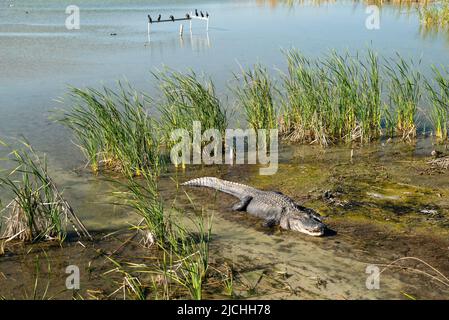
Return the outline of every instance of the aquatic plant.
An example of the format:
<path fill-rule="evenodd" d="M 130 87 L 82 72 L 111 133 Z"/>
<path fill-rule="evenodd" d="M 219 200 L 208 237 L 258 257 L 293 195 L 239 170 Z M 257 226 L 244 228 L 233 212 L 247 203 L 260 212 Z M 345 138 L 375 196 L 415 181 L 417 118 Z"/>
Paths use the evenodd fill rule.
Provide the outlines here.
<path fill-rule="evenodd" d="M 228 122 L 226 116 L 226 112 L 222 107 L 218 98 L 216 95 L 214 85 L 210 79 L 205 79 L 204 84 L 192 70 L 189 74 L 185 74 L 168 69 L 158 72 L 152 72 L 157 82 L 162 95 L 162 101 L 158 104 L 158 108 L 161 114 L 160 123 L 160 127 L 163 134 L 164 144 L 169 146 L 171 143 L 170 138 L 170 134 L 173 130 L 180 129 L 186 129 L 192 135 L 193 121 L 199 121 L 203 130 L 213 128 L 217 129 L 221 132 L 225 132 Z"/>
<path fill-rule="evenodd" d="M 421 100 L 421 75 L 419 71 L 415 71 L 414 66 L 408 63 L 398 55 L 398 59 L 391 63 L 387 63 L 385 66 L 387 74 L 389 78 L 389 97 L 390 109 L 394 115 L 392 121 L 395 125 L 396 131 L 404 139 L 414 138 L 416 135 L 416 117 L 419 104 Z"/>
<path fill-rule="evenodd" d="M 242 69 L 240 75 L 234 74 L 237 83 L 232 89 L 237 98 L 238 106 L 244 110 L 246 117 L 246 119 L 250 127 L 256 130 L 261 129 L 272 129 L 277 128 L 277 117 L 274 102 L 275 100 L 274 95 L 276 91 L 275 87 L 266 69 L 258 63 L 253 68 L 246 70 Z"/>
<path fill-rule="evenodd" d="M 117 182 L 126 189 L 115 193 L 124 201 L 120 203 L 131 208 L 142 218 L 141 224 L 134 227 L 142 235 L 142 242 L 144 246 L 156 245 L 163 253 L 161 267 L 157 270 L 157 274 L 178 284 L 187 289 L 193 299 L 202 299 L 202 287 L 208 269 L 209 259 L 209 245 L 211 233 L 211 224 L 206 228 L 203 218 L 192 219 L 192 223 L 195 229 L 188 229 L 179 219 L 176 215 L 172 214 L 175 208 L 168 209 L 164 207 L 163 201 L 159 194 L 157 182 L 158 175 L 143 169 L 140 180 L 128 175 L 127 183 Z"/>
<path fill-rule="evenodd" d="M 7 242 L 17 238 L 22 241 L 33 242 L 41 240 L 56 240 L 62 243 L 66 236 L 66 220 L 70 221 L 80 237 L 84 236 L 90 238 L 90 234 L 75 214 L 72 208 L 64 198 L 48 174 L 46 158 L 41 159 L 28 143 L 24 141 L 25 150 L 12 150 L 10 159 L 16 166 L 6 177 L 0 176 L 0 186 L 14 195 L 14 199 L 1 211 L 6 211 L 4 218 L 4 229 L 0 237 Z"/>
<path fill-rule="evenodd" d="M 353 58 L 349 54 L 341 55 L 334 52 L 322 59 L 312 60 L 305 57 L 295 49 L 284 51 L 288 64 L 288 72 L 282 76 L 285 95 L 283 99 L 283 110 L 280 122 L 281 134 L 285 139 L 300 142 L 317 142 L 324 146 L 340 140 L 347 141 L 367 141 L 379 137 L 381 125 L 381 89 L 380 85 L 378 59 L 374 53 L 370 52 L 365 62 L 357 57 Z"/>
<path fill-rule="evenodd" d="M 128 175 L 126 182 L 117 181 L 118 185 L 124 188 L 124 191 L 118 191 L 113 193 L 122 200 L 119 204 L 129 207 L 143 219 L 142 223 L 135 227 L 140 233 L 144 234 L 143 240 L 145 245 L 149 246 L 157 242 L 164 246 L 170 238 L 172 231 L 171 229 L 170 218 L 164 211 L 164 207 L 158 191 L 157 180 L 157 174 L 146 170 L 142 170 L 141 175 L 142 179 L 135 179 L 132 175 Z"/>
<path fill-rule="evenodd" d="M 148 116 L 149 99 L 135 90 L 129 85 L 123 85 L 119 82 L 118 93 L 106 87 L 101 91 L 91 88 L 84 89 L 70 88 L 70 96 L 74 105 L 70 110 L 64 112 L 58 120 L 72 130 L 76 137 L 78 143 L 93 171 L 97 172 L 102 168 L 123 172 L 130 171 L 137 175 L 144 169 L 152 168 L 157 169 L 163 162 L 160 152 L 160 144 L 157 138 L 157 128 L 154 120 Z"/>
<path fill-rule="evenodd" d="M 422 25 L 427 28 L 438 28 L 442 27 L 447 28 L 449 25 L 449 4 L 445 1 L 441 1 L 443 2 L 429 4 L 425 3 L 419 10 L 420 21 Z"/>
<path fill-rule="evenodd" d="M 197 229 L 195 234 L 185 228 L 178 223 L 176 232 L 174 233 L 170 248 L 164 248 L 164 255 L 168 255 L 170 259 L 164 259 L 164 261 L 171 261 L 170 266 L 165 266 L 163 274 L 189 291 L 191 298 L 197 300 L 202 300 L 203 285 L 209 266 L 209 246 L 211 234 L 211 224 L 206 228 L 203 218 L 201 217 L 193 222 Z"/>
<path fill-rule="evenodd" d="M 434 76 L 433 81 L 426 80 L 426 88 L 429 95 L 429 99 L 432 106 L 430 118 L 434 128 L 436 137 L 441 140 L 447 140 L 449 136 L 449 76 L 448 72 L 445 68 L 441 71 L 434 67 L 433 66 Z"/>

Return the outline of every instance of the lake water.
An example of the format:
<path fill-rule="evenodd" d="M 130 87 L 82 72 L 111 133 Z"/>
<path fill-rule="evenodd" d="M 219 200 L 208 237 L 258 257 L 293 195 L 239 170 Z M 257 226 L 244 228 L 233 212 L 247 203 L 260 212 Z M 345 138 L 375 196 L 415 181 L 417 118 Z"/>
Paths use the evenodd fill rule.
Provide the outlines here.
<path fill-rule="evenodd" d="M 22 1 L 0 0 L 0 136 L 16 136 L 23 134 L 40 149 L 49 153 L 58 166 L 67 168 L 73 166 L 74 155 L 66 134 L 61 127 L 48 121 L 48 110 L 61 106 L 53 100 L 65 94 L 67 85 L 90 86 L 111 85 L 117 80 L 126 78 L 139 88 L 154 94 L 151 71 L 165 65 L 178 70 L 192 69 L 213 76 L 220 95 L 224 96 L 226 85 L 240 67 L 260 62 L 266 65 L 272 70 L 282 69 L 286 65 L 280 49 L 294 47 L 311 56 L 327 54 L 330 49 L 360 51 L 371 48 L 385 57 L 394 56 L 396 52 L 416 60 L 421 59 L 423 69 L 429 69 L 431 64 L 448 64 L 449 48 L 447 34 L 424 35 L 415 8 L 384 5 L 381 9 L 380 30 L 369 30 L 365 27 L 366 5 L 362 2 L 305 1 L 290 7 L 283 1 L 89 1 Z M 178 34 L 179 23 L 153 24 L 151 43 L 147 43 L 147 14 L 180 17 L 196 8 L 210 12 L 210 32 L 205 31 L 204 22 L 194 21 L 192 35 L 188 31 L 188 23 L 184 23 L 186 31 L 181 39 Z M 65 29 L 66 7 L 75 3 L 80 9 L 80 30 Z"/>
<path fill-rule="evenodd" d="M 425 33 L 421 28 L 415 7 L 384 5 L 381 9 L 380 30 L 368 30 L 365 26 L 367 4 L 362 2 L 340 1 L 307 1 L 291 6 L 282 1 L 102 1 L 80 0 L 74 1 L 26 0 L 22 1 L 0 0 L 0 137 L 18 137 L 23 135 L 40 151 L 47 153 L 55 180 L 65 189 L 65 194 L 90 229 L 102 230 L 122 227 L 135 218 L 121 209 L 108 205 L 111 201 L 109 184 L 83 170 L 73 170 L 83 166 L 83 160 L 79 151 L 73 144 L 69 132 L 49 119 L 49 111 L 62 107 L 55 99 L 63 96 L 68 85 L 79 86 L 92 86 L 111 85 L 117 80 L 125 78 L 137 87 L 153 95 L 157 95 L 150 71 L 166 66 L 179 70 L 191 69 L 211 76 L 216 84 L 218 93 L 224 101 L 233 72 L 238 72 L 240 66 L 248 66 L 258 62 L 268 66 L 273 73 L 285 69 L 285 62 L 280 49 L 294 47 L 311 56 L 322 56 L 331 50 L 361 52 L 369 48 L 387 58 L 397 53 L 420 62 L 423 73 L 428 72 L 432 64 L 447 65 L 449 61 L 449 43 L 447 33 Z M 373 247 L 367 249 L 352 240 L 343 245 L 339 237 L 330 240 L 298 238 L 282 235 L 271 236 L 252 228 L 252 222 L 241 225 L 237 219 L 223 219 L 218 212 L 217 240 L 227 253 L 259 259 L 264 263 L 287 264 L 299 275 L 295 282 L 301 284 L 304 278 L 316 275 L 334 277 L 328 292 L 315 295 L 315 280 L 306 282 L 306 293 L 301 297 L 356 298 L 401 298 L 402 286 L 418 293 L 423 289 L 426 297 L 432 297 L 434 291 L 424 283 L 416 286 L 408 280 L 393 276 L 386 292 L 367 292 L 363 284 L 365 261 L 382 254 L 359 256 L 354 252 L 374 251 Z M 292 166 L 298 165 L 298 179 L 301 174 L 329 170 L 331 162 L 336 168 L 340 165 L 331 151 L 329 158 L 324 155 L 315 156 L 319 165 L 304 157 L 304 149 L 288 149 L 280 156 L 287 166 L 281 168 L 285 178 L 275 177 L 273 184 L 250 180 L 251 172 L 230 169 L 225 177 L 236 180 L 243 176 L 251 183 L 269 188 L 279 188 L 293 196 L 306 195 L 319 181 L 311 180 L 299 189 L 291 191 L 283 181 L 292 175 Z M 147 14 L 180 17 L 197 8 L 210 13 L 210 24 L 208 33 L 203 22 L 194 21 L 192 33 L 188 32 L 188 23 L 184 22 L 184 35 L 179 37 L 179 22 L 153 25 L 150 43 L 147 36 Z M 65 23 L 67 16 L 65 10 L 68 5 L 76 5 L 80 8 L 81 30 L 66 30 Z M 387 159 L 383 159 L 385 167 L 395 162 L 395 153 L 391 152 Z M 418 148 L 422 154 L 428 154 L 430 146 L 428 142 Z M 386 260 L 397 255 L 391 242 Z M 267 246 L 275 248 L 269 255 L 260 258 Z M 417 155 L 413 151 L 407 151 L 405 162 Z M 343 240 L 351 235 L 351 230 L 342 231 Z M 338 153 L 338 158 L 347 166 L 349 161 Z M 364 170 L 372 168 L 367 157 Z M 445 190 L 449 190 L 446 182 L 438 180 Z M 380 157 L 384 151 L 375 149 L 374 153 Z M 420 187 L 429 187 L 430 181 L 425 181 Z M 208 202 L 208 193 L 199 201 Z M 410 183 L 400 177 L 401 183 Z M 346 156 L 349 152 L 339 150 Z"/>

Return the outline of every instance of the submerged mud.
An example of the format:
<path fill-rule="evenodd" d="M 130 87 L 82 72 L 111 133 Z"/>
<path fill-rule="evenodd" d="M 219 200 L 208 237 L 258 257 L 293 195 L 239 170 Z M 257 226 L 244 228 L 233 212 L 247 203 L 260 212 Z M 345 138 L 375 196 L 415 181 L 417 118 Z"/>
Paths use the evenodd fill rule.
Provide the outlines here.
<path fill-rule="evenodd" d="M 160 190 L 168 208 L 173 205 L 182 212 L 185 222 L 200 213 L 212 219 L 211 262 L 210 277 L 205 284 L 204 299 L 230 298 L 223 286 L 221 270 L 230 269 L 233 276 L 233 298 L 304 299 L 324 298 L 329 299 L 429 299 L 449 297 L 449 282 L 444 278 L 449 276 L 449 186 L 448 171 L 432 169 L 428 162 L 433 147 L 431 139 L 420 139 L 413 145 L 400 142 L 374 144 L 370 146 L 336 147 L 325 149 L 313 146 L 282 146 L 278 171 L 274 176 L 260 176 L 258 167 L 249 165 L 190 167 L 185 170 L 174 170 L 160 179 Z M 123 290 L 117 290 L 123 282 L 123 274 L 108 271 L 116 267 L 107 256 L 123 263 L 145 264 L 151 271 L 152 264 L 156 269 L 161 253 L 155 248 L 144 248 L 133 235 L 128 224 L 139 221 L 132 212 L 107 204 L 113 202 L 110 185 L 83 172 L 77 175 L 66 174 L 69 187 L 65 195 L 75 201 L 75 208 L 81 216 L 85 212 L 86 225 L 91 229 L 97 229 L 96 241 L 92 243 L 69 242 L 61 246 L 47 244 L 10 246 L 0 260 L 0 297 L 20 299 L 32 295 L 37 274 L 40 293 L 46 290 L 47 279 L 51 279 L 46 297 L 61 298 L 119 299 L 124 297 Z M 198 176 L 214 176 L 251 185 L 260 189 L 281 191 L 302 204 L 320 212 L 331 230 L 326 236 L 317 238 L 290 231 L 263 227 L 261 221 L 244 213 L 231 212 L 231 208 L 236 199 L 208 189 L 179 189 L 177 183 Z M 65 287 L 66 265 L 79 265 L 81 273 L 81 288 L 76 295 Z M 89 190 L 90 202 L 84 201 L 82 186 L 86 179 L 98 181 L 100 192 L 101 197 Z M 377 266 L 381 272 L 378 289 L 370 289 L 369 266 Z M 146 297 L 154 298 L 150 275 L 144 275 L 141 279 L 148 291 Z M 173 298 L 186 298 L 188 293 L 176 289 Z M 38 261 L 42 268 L 35 268 Z"/>

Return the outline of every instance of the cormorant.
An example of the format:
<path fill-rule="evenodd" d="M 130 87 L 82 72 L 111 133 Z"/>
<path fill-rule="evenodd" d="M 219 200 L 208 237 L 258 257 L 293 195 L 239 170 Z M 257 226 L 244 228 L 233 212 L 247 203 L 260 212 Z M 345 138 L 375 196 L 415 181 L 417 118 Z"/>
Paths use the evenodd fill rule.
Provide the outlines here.
<path fill-rule="evenodd" d="M 198 12 L 196 8 L 195 11 L 195 15 L 198 16 Z"/>
<path fill-rule="evenodd" d="M 209 16 L 208 12 L 206 12 L 206 18 L 210 17 Z"/>
<path fill-rule="evenodd" d="M 148 15 L 149 23 L 152 23 L 152 19 L 150 15 Z"/>
<path fill-rule="evenodd" d="M 161 18 L 161 14 L 159 14 L 157 21 L 160 22 Z"/>
<path fill-rule="evenodd" d="M 189 19 L 190 19 L 190 17 L 189 13 L 186 13 L 186 18 Z"/>
<path fill-rule="evenodd" d="M 170 18 L 174 23 L 175 19 L 173 15 L 170 15 Z"/>
<path fill-rule="evenodd" d="M 202 11 L 200 11 L 201 18 L 202 16 L 204 19 L 204 15 Z"/>

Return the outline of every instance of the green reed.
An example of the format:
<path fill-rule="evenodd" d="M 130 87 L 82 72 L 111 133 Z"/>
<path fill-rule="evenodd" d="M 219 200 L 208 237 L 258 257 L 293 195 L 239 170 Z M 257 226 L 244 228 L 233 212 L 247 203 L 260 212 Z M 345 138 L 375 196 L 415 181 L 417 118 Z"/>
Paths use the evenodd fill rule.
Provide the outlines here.
<path fill-rule="evenodd" d="M 288 140 L 303 142 L 317 142 L 324 145 L 337 141 L 369 141 L 380 136 L 381 120 L 381 92 L 378 59 L 374 53 L 369 52 L 367 59 L 363 60 L 358 57 L 352 57 L 348 54 L 342 55 L 333 52 L 324 58 L 313 60 L 306 58 L 296 50 L 289 50 L 285 52 L 288 65 L 288 72 L 283 77 L 283 87 L 285 94 L 283 101 L 283 113 L 281 119 L 281 135 Z"/>
<path fill-rule="evenodd" d="M 193 121 L 200 121 L 203 131 L 213 127 L 223 133 L 227 127 L 228 122 L 226 116 L 226 112 L 222 107 L 218 98 L 215 92 L 215 88 L 211 80 L 207 79 L 203 81 L 192 71 L 186 75 L 179 72 L 170 70 L 165 70 L 152 73 L 158 82 L 158 86 L 162 95 L 162 101 L 158 104 L 158 108 L 161 114 L 160 124 L 161 130 L 165 133 L 164 140 L 165 144 L 170 145 L 170 134 L 173 130 L 180 129 L 185 129 L 192 134 Z"/>
<path fill-rule="evenodd" d="M 25 147 L 23 150 L 13 150 L 8 160 L 14 163 L 14 169 L 10 171 L 8 175 L 4 176 L 0 176 L 0 187 L 4 189 L 14 196 L 13 200 L 1 210 L 6 212 L 3 223 L 4 228 L 0 238 L 5 239 L 8 241 L 15 239 L 28 242 L 35 242 L 41 240 L 56 240 L 60 242 L 64 241 L 66 235 L 65 220 L 76 218 L 67 202 L 62 197 L 48 173 L 46 157 L 40 158 L 28 143 L 22 142 Z"/>
<path fill-rule="evenodd" d="M 447 28 L 449 24 L 449 4 L 445 1 L 439 3 L 435 3 L 427 4 L 427 3 L 421 7 L 419 11 L 420 21 L 423 26 L 427 28 L 438 28 L 442 27 Z"/>
<path fill-rule="evenodd" d="M 203 218 L 192 219 L 193 229 L 187 227 L 179 220 L 178 216 L 184 213 L 173 214 L 174 208 L 166 209 L 158 190 L 158 175 L 143 169 L 140 180 L 129 176 L 126 183 L 119 182 L 120 186 L 124 186 L 126 190 L 115 193 L 123 200 L 122 204 L 131 208 L 142 218 L 142 222 L 136 227 L 142 235 L 143 245 L 148 246 L 155 245 L 163 251 L 163 257 L 160 268 L 155 271 L 153 266 L 150 270 L 170 280 L 187 289 L 192 299 L 202 299 L 202 290 L 209 264 L 209 245 L 211 233 L 211 225 L 206 227 Z"/>
<path fill-rule="evenodd" d="M 250 127 L 256 130 L 259 129 L 272 129 L 277 128 L 277 118 L 275 105 L 274 101 L 275 99 L 274 95 L 276 91 L 275 87 L 267 71 L 268 70 L 259 64 L 256 64 L 253 69 L 243 70 L 242 68 L 241 75 L 233 74 L 238 83 L 232 89 L 237 98 L 238 106 L 242 108 L 245 111 L 246 119 Z"/>
<path fill-rule="evenodd" d="M 398 134 L 404 139 L 415 138 L 417 130 L 416 125 L 416 118 L 422 93 L 421 90 L 421 74 L 417 71 L 414 70 L 414 66 L 398 56 L 398 59 L 391 63 L 387 63 L 385 66 L 389 82 L 389 100 L 390 108 L 394 115 L 392 121 Z"/>
<path fill-rule="evenodd" d="M 154 120 L 148 116 L 149 108 L 149 99 L 136 91 L 129 85 L 124 86 L 119 81 L 119 87 L 117 92 L 105 87 L 102 91 L 91 88 L 84 89 L 70 88 L 70 97 L 74 106 L 60 117 L 59 121 L 72 130 L 76 137 L 78 143 L 93 171 L 97 172 L 102 168 L 123 172 L 131 170 L 136 175 L 140 175 L 142 170 L 159 166 L 163 160 L 160 156 L 160 145 L 157 138 L 157 128 Z"/>
<path fill-rule="evenodd" d="M 436 137 L 441 140 L 447 140 L 449 136 L 449 73 L 445 68 L 441 71 L 434 67 L 433 66 L 434 76 L 433 82 L 426 80 L 426 88 L 429 95 L 429 99 L 432 106 L 430 118 L 433 125 Z"/>
<path fill-rule="evenodd" d="M 167 277 L 176 283 L 187 289 L 192 299 L 201 300 L 203 292 L 203 287 L 209 267 L 209 246 L 211 234 L 211 223 L 206 227 L 204 219 L 201 217 L 193 221 L 196 228 L 194 233 L 178 223 L 176 231 L 173 235 L 173 240 L 169 248 L 164 247 L 164 255 L 169 255 L 169 259 L 163 259 L 172 263 L 165 266 L 163 270 L 170 270 L 163 272 Z"/>

